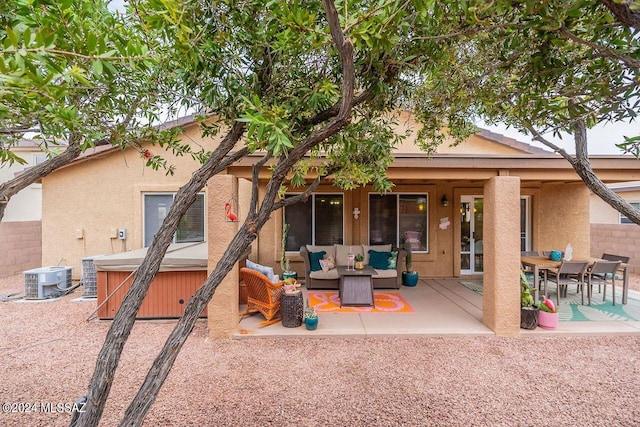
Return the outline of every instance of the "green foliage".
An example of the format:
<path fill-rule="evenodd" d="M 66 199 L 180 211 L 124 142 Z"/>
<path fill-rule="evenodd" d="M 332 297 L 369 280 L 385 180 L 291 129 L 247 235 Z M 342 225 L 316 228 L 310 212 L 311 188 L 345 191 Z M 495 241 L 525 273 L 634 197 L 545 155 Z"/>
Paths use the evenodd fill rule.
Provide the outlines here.
<path fill-rule="evenodd" d="M 576 120 L 585 120 L 588 127 L 607 121 L 626 121 L 634 119 L 638 111 L 640 87 L 637 83 L 640 49 L 636 31 L 617 22 L 611 12 L 596 0 L 551 2 L 542 6 L 536 1 L 505 2 L 467 2 L 463 11 L 467 24 L 445 47 L 416 98 L 416 111 L 429 123 L 422 136 L 440 137 L 440 124 L 444 122 L 460 136 L 470 129 L 469 124 L 474 118 L 480 116 L 490 123 L 499 121 L 513 126 L 526 133 L 530 125 L 543 133 L 569 131 Z"/>
<path fill-rule="evenodd" d="M 534 300 L 531 294 L 528 281 L 524 272 L 521 269 L 520 274 L 521 296 L 521 307 L 530 307 L 534 305 Z"/>
<path fill-rule="evenodd" d="M 62 2 L 53 2 L 45 0 L 6 0 L 0 6 L 0 130 L 0 161 L 19 161 L 16 154 L 7 154 L 24 135 L 42 144 L 43 149 L 67 140 L 71 131 L 81 136 L 83 149 L 94 146 L 99 142 L 106 141 L 117 144 L 153 133 L 152 141 L 162 139 L 164 133 L 148 126 L 157 119 L 158 109 L 167 93 L 162 88 L 163 75 L 155 67 L 156 61 L 149 52 L 150 44 L 138 31 L 139 27 L 108 11 L 104 0 L 70 0 Z"/>

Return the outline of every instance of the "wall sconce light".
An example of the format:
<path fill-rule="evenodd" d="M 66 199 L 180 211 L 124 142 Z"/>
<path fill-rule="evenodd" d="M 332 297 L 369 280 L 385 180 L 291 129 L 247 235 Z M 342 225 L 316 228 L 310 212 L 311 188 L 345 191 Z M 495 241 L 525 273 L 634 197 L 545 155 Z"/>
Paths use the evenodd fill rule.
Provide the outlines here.
<path fill-rule="evenodd" d="M 355 219 L 358 219 L 360 213 L 360 209 L 357 207 L 353 209 L 353 215 Z"/>
<path fill-rule="evenodd" d="M 447 207 L 449 206 L 449 202 L 446 196 L 447 195 L 443 195 L 441 199 L 441 203 L 443 207 Z"/>

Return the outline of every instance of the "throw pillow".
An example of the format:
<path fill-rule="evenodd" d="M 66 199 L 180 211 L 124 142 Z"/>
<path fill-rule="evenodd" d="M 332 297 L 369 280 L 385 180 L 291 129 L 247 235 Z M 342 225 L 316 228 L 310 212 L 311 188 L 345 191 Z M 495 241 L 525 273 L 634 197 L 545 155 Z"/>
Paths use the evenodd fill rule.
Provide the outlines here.
<path fill-rule="evenodd" d="M 396 269 L 397 267 L 397 261 L 398 251 L 392 251 L 390 254 L 390 256 L 388 262 L 388 269 Z"/>
<path fill-rule="evenodd" d="M 389 267 L 389 259 L 392 253 L 388 252 L 380 252 L 369 250 L 369 265 L 376 269 L 383 270 L 387 270 Z"/>
<path fill-rule="evenodd" d="M 274 273 L 273 267 L 264 266 L 253 262 L 247 259 L 246 263 L 246 267 L 257 271 L 261 273 L 267 277 L 272 283 L 279 283 L 279 276 Z"/>
<path fill-rule="evenodd" d="M 322 251 L 318 252 L 309 252 L 310 270 L 313 271 L 320 271 L 321 267 L 319 261 L 323 259 L 326 253 L 325 251 Z"/>
<path fill-rule="evenodd" d="M 320 260 L 319 261 L 322 271 L 326 272 L 330 270 L 335 268 L 335 263 L 332 255 L 327 255 L 324 259 Z"/>

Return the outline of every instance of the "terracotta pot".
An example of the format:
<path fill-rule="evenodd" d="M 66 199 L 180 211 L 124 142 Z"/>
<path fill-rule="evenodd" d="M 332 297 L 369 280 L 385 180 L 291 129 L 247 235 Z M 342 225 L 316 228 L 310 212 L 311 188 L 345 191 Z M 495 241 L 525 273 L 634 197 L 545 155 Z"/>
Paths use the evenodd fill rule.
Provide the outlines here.
<path fill-rule="evenodd" d="M 538 325 L 544 328 L 553 329 L 557 327 L 559 318 L 559 313 L 550 313 L 540 310 L 538 314 Z"/>

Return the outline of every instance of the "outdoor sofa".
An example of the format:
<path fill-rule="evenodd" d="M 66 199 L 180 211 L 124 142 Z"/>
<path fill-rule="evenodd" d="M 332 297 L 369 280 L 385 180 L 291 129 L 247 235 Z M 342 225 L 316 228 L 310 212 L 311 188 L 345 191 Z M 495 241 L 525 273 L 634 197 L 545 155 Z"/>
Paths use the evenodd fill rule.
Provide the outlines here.
<path fill-rule="evenodd" d="M 381 253 L 391 253 L 398 252 L 394 268 L 375 268 L 376 274 L 372 276 L 373 288 L 378 289 L 392 288 L 399 289 L 402 283 L 402 270 L 405 264 L 406 250 L 392 249 L 392 245 L 388 245 L 346 245 L 314 246 L 308 245 L 300 247 L 300 254 L 304 261 L 305 267 L 305 285 L 307 289 L 338 289 L 339 279 L 337 268 L 331 268 L 327 272 L 318 267 L 318 258 L 326 259 L 332 256 L 336 266 L 347 266 L 347 255 L 363 254 L 365 265 L 370 265 L 370 250 L 375 252 L 374 256 L 378 261 Z"/>

